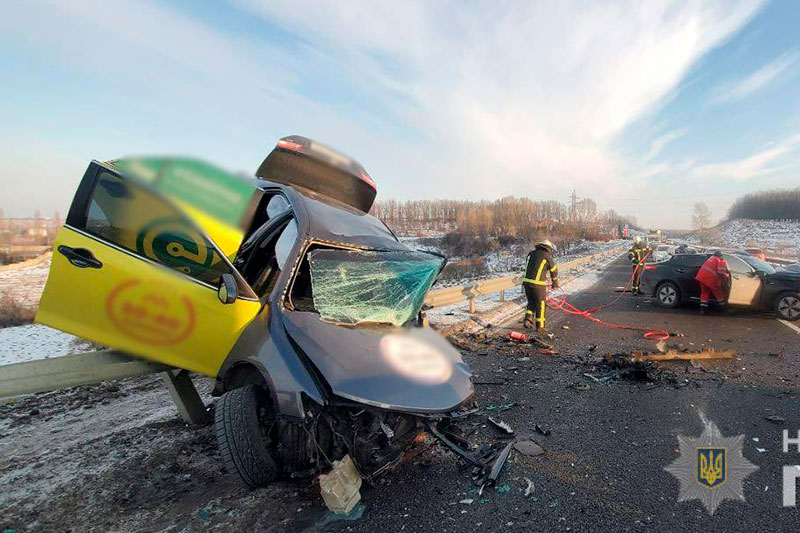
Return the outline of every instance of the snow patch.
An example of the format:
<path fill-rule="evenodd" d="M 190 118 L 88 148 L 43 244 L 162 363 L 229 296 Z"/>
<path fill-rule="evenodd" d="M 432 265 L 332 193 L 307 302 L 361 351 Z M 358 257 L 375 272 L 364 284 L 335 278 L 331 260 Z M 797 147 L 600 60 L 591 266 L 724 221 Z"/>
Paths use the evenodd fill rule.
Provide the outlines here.
<path fill-rule="evenodd" d="M 0 329 L 0 365 L 57 357 L 73 353 L 84 352 L 91 349 L 93 345 L 84 339 L 38 324 L 26 325 Z"/>

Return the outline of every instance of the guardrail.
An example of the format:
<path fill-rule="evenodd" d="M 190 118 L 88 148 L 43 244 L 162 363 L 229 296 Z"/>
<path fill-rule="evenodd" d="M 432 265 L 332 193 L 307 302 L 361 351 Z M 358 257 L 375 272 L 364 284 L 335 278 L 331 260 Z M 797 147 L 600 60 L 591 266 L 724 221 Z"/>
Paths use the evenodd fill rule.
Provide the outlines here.
<path fill-rule="evenodd" d="M 523 276 L 521 273 L 516 275 L 488 279 L 461 286 L 433 290 L 428 293 L 425 303 L 432 308 L 446 306 L 465 301 L 469 301 L 469 313 L 475 313 L 475 297 L 500 293 L 500 302 L 504 301 L 504 291 L 521 285 Z M 620 246 L 595 254 L 558 264 L 560 273 L 568 275 L 579 268 L 622 253 L 629 247 Z"/>
<path fill-rule="evenodd" d="M 209 415 L 187 371 L 123 354 L 112 350 L 103 350 L 55 357 L 0 366 L 0 398 L 51 391 L 59 389 L 157 373 L 161 373 L 179 413 L 187 423 L 200 424 L 208 422 Z"/>

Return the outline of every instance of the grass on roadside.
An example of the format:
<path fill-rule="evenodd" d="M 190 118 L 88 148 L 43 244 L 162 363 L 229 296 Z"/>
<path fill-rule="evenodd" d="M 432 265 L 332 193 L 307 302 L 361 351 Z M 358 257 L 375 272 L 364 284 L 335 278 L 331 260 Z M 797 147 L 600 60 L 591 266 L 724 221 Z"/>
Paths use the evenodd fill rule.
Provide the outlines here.
<path fill-rule="evenodd" d="M 6 293 L 0 294 L 0 328 L 29 324 L 33 322 L 35 315 L 35 309 L 23 305 L 18 302 L 13 297 Z"/>

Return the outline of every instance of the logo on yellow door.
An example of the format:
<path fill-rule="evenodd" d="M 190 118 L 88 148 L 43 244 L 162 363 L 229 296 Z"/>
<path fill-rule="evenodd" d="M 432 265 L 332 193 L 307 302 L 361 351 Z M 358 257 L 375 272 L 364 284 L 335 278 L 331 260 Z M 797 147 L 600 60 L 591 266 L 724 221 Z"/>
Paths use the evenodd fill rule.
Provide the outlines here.
<path fill-rule="evenodd" d="M 137 236 L 136 247 L 138 252 L 153 260 L 166 265 L 185 274 L 196 276 L 204 274 L 210 269 L 213 258 L 213 254 L 203 235 L 191 227 L 186 221 L 179 218 L 167 218 L 153 221 L 143 228 Z"/>
<path fill-rule="evenodd" d="M 147 344 L 162 345 L 174 344 L 186 339 L 195 328 L 195 310 L 191 301 L 185 296 L 176 295 L 172 287 L 156 283 L 146 283 L 138 279 L 131 279 L 120 284 L 111 291 L 106 301 L 106 309 L 110 320 L 125 336 Z"/>

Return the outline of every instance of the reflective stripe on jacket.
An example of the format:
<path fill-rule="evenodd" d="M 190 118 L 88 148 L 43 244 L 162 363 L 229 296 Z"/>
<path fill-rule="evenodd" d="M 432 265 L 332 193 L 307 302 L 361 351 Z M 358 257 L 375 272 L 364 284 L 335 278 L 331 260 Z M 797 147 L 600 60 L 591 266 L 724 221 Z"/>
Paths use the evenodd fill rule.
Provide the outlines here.
<path fill-rule="evenodd" d="M 627 256 L 632 264 L 641 264 L 649 251 L 647 248 L 637 246 L 633 246 L 629 251 Z"/>
<path fill-rule="evenodd" d="M 547 285 L 546 277 L 548 271 L 552 281 L 558 281 L 558 269 L 551 253 L 538 247 L 527 255 L 526 265 L 523 279 L 523 283 L 527 283 L 535 285 Z"/>
<path fill-rule="evenodd" d="M 703 264 L 696 275 L 695 280 L 709 287 L 722 287 L 723 281 L 730 275 L 727 263 L 723 258 L 712 255 Z"/>

